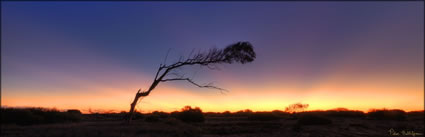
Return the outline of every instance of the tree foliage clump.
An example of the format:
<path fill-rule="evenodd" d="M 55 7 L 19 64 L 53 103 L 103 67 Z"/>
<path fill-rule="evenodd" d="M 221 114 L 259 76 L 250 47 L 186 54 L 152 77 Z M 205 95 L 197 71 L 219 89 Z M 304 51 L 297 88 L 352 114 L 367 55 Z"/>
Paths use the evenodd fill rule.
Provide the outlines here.
<path fill-rule="evenodd" d="M 186 107 L 182 108 L 181 112 L 179 112 L 175 114 L 176 118 L 184 122 L 204 122 L 205 120 L 204 116 L 201 109 L 198 107 L 193 108 L 190 106 L 184 106 Z"/>
<path fill-rule="evenodd" d="M 256 55 L 251 44 L 248 42 L 240 42 L 233 44 L 223 49 L 212 48 L 206 53 L 199 53 L 194 55 L 190 58 L 183 62 L 177 63 L 176 62 L 176 66 L 186 64 L 194 64 L 207 65 L 211 65 L 215 63 L 226 63 L 231 64 L 235 62 L 243 64 L 251 62 L 256 58 Z"/>
<path fill-rule="evenodd" d="M 292 104 L 285 108 L 285 112 L 292 113 L 301 112 L 305 110 L 305 109 L 309 107 L 309 104 L 305 104 L 297 103 L 296 104 Z"/>
<path fill-rule="evenodd" d="M 406 120 L 406 112 L 402 110 L 398 109 L 388 110 L 390 109 L 371 109 L 367 114 L 368 118 L 379 120 Z"/>

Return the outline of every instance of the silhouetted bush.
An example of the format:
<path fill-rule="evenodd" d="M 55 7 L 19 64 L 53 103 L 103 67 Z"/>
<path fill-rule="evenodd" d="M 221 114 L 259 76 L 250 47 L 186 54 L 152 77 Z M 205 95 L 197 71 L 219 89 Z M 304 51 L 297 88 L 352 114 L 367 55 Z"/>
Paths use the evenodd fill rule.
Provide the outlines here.
<path fill-rule="evenodd" d="M 257 113 L 253 113 L 248 116 L 248 120 L 259 121 L 264 121 L 275 120 L 279 120 L 280 118 L 280 117 L 270 112 L 255 112 Z"/>
<path fill-rule="evenodd" d="M 135 120 L 144 119 L 145 117 L 145 115 L 137 111 L 135 111 L 133 115 L 133 118 L 131 119 Z M 116 115 L 122 117 L 119 119 L 124 120 L 128 120 L 129 116 L 129 113 L 125 111 L 122 111 Z M 94 114 L 89 114 L 92 115 L 96 115 Z"/>
<path fill-rule="evenodd" d="M 58 123 L 73 122 L 77 122 L 81 120 L 81 115 L 78 115 L 65 112 L 61 112 L 55 109 L 35 108 L 1 108 L 1 119 L 2 123 L 7 124 L 29 125 L 40 124 Z"/>
<path fill-rule="evenodd" d="M 234 113 L 233 115 L 238 116 L 250 116 L 253 112 L 253 111 L 249 109 L 244 109 L 246 110 L 241 110 Z"/>
<path fill-rule="evenodd" d="M 225 111 L 220 114 L 223 116 L 232 116 L 232 113 L 229 111 Z"/>
<path fill-rule="evenodd" d="M 326 116 L 333 117 L 346 117 L 357 118 L 361 118 L 365 117 L 365 114 L 361 111 L 354 110 L 350 110 L 345 108 L 337 108 L 335 109 L 326 111 Z"/>
<path fill-rule="evenodd" d="M 144 120 L 147 122 L 157 122 L 161 120 L 161 119 L 165 119 L 169 117 L 169 114 L 164 112 L 155 111 L 150 114 L 148 114 L 146 115 Z"/>
<path fill-rule="evenodd" d="M 76 109 L 71 109 L 67 110 L 67 113 L 78 115 L 81 115 L 82 114 L 80 110 Z"/>
<path fill-rule="evenodd" d="M 299 118 L 297 123 L 301 125 L 323 125 L 332 124 L 332 121 L 331 120 L 324 117 L 310 114 L 306 115 L 301 115 Z"/>
<path fill-rule="evenodd" d="M 402 110 L 396 109 L 391 110 L 385 109 L 371 109 L 367 114 L 368 117 L 372 119 L 381 120 L 405 120 L 406 118 L 406 112 Z"/>
<path fill-rule="evenodd" d="M 309 115 L 313 115 L 325 117 L 341 117 L 358 118 L 364 118 L 365 116 L 365 115 L 362 111 L 352 110 L 337 108 L 339 109 L 327 110 L 328 111 L 319 110 L 303 112 L 296 113 L 295 116 Z"/>
<path fill-rule="evenodd" d="M 290 113 L 279 110 L 274 110 L 270 113 L 272 113 L 277 116 L 282 117 L 289 117 L 290 115 Z"/>
<path fill-rule="evenodd" d="M 203 113 L 205 117 L 209 117 L 207 116 L 213 117 L 217 117 L 221 116 L 221 113 L 217 112 L 205 112 Z"/>
<path fill-rule="evenodd" d="M 182 121 L 187 122 L 204 122 L 205 120 L 204 116 L 201 109 L 199 107 L 193 108 L 189 107 L 191 106 L 186 106 L 180 111 L 182 112 L 175 113 L 174 111 L 174 115 L 172 112 L 172 115 L 176 116 L 176 118 Z"/>
<path fill-rule="evenodd" d="M 133 120 L 141 119 L 145 118 L 145 115 L 137 111 L 136 110 L 133 116 Z M 127 112 L 127 114 L 128 114 L 128 113 Z"/>
<path fill-rule="evenodd" d="M 328 113 L 327 111 L 320 110 L 316 110 L 314 111 L 308 111 L 296 113 L 293 113 L 292 116 L 295 116 L 297 118 L 302 117 L 300 116 L 311 115 L 325 117 L 329 114 Z"/>

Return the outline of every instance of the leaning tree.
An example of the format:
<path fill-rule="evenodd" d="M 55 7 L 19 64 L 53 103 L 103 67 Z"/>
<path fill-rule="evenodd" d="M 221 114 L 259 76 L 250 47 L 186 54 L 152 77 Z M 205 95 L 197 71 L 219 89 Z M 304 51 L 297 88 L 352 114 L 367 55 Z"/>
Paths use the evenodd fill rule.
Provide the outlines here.
<path fill-rule="evenodd" d="M 202 85 L 195 82 L 190 78 L 186 77 L 183 75 L 179 75 L 172 72 L 180 67 L 187 66 L 196 65 L 205 66 L 210 69 L 214 69 L 216 64 L 220 64 L 227 63 L 225 64 L 239 63 L 243 64 L 251 62 L 256 58 L 256 55 L 251 44 L 248 42 L 238 42 L 233 44 L 232 44 L 223 49 L 219 49 L 213 48 L 206 52 L 202 53 L 198 52 L 199 53 L 192 55 L 192 52 L 187 59 L 181 59 L 173 64 L 169 65 L 164 64 L 160 64 L 152 84 L 151 85 L 148 90 L 144 91 L 138 90 L 133 101 L 130 106 L 131 106 L 128 117 L 128 122 L 131 122 L 134 114 L 135 107 L 138 101 L 141 97 L 145 97 L 149 95 L 154 88 L 161 82 L 176 81 L 186 81 L 200 88 L 210 88 L 219 90 L 223 91 L 224 89 L 214 86 L 211 84 Z M 172 78 L 165 78 L 170 74 L 174 74 L 176 76 Z"/>

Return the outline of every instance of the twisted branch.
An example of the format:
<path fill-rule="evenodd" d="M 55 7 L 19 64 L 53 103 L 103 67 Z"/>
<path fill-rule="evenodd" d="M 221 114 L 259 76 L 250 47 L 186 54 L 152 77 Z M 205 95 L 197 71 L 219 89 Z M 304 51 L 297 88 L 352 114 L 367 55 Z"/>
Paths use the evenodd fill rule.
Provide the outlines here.
<path fill-rule="evenodd" d="M 192 79 L 188 78 L 174 78 L 170 79 L 167 79 L 161 80 L 161 82 L 174 81 L 182 80 L 187 81 L 192 84 L 200 88 L 208 88 L 220 90 L 222 94 L 222 91 L 228 91 L 228 90 L 214 86 L 210 83 L 205 85 L 201 85 L 197 83 L 195 83 Z"/>

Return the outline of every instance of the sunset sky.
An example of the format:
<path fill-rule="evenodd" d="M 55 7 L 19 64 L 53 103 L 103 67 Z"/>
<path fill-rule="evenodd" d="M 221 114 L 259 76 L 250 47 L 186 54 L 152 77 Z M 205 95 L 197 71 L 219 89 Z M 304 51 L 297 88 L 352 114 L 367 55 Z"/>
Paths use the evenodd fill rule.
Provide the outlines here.
<path fill-rule="evenodd" d="M 212 89 L 198 88 L 186 82 L 161 83 L 150 95 L 142 100 L 136 108 L 142 112 L 179 110 L 186 105 L 197 106 L 206 111 L 235 111 L 246 109 L 257 111 L 283 110 L 287 106 L 298 102 L 311 105 L 307 110 L 330 109 L 340 107 L 365 111 L 371 108 L 403 109 L 407 111 L 424 110 L 424 2 L 235 2 L 75 2 L 1 2 L 1 106 L 15 107 L 20 106 L 43 107 L 63 109 L 79 109 L 86 113 L 89 109 L 96 111 L 128 111 L 135 94 L 139 88 L 148 89 L 158 67 L 164 60 L 166 53 L 170 49 L 167 65 L 177 61 L 180 56 L 187 56 L 193 49 L 203 51 L 214 47 L 221 48 L 239 41 L 249 41 L 254 47 L 257 57 L 254 62 L 247 64 L 219 64 L 220 70 L 211 70 L 197 66 L 182 68 L 180 71 L 200 83 L 214 82 L 216 86 L 230 90 L 224 94 Z"/>

